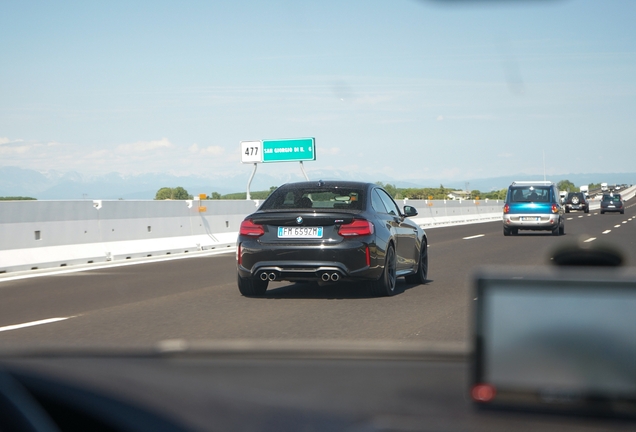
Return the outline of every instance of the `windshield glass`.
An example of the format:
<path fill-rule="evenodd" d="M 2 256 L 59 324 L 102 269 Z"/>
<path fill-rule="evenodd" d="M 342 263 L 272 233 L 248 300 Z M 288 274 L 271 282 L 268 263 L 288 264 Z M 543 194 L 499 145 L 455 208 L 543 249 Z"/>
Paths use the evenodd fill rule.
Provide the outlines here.
<path fill-rule="evenodd" d="M 0 275 L 0 348 L 57 347 L 153 348 L 167 340 L 336 340 L 452 343 L 469 349 L 471 342 L 472 273 L 483 265 L 545 266 L 554 248 L 568 241 L 592 246 L 604 242 L 622 249 L 630 266 L 636 262 L 633 210 L 636 121 L 636 1 L 469 1 L 435 0 L 209 1 L 141 2 L 0 2 Z M 342 215 L 351 226 L 321 225 L 305 231 L 296 216 L 327 210 L 375 213 L 385 222 L 360 221 L 360 214 Z M 298 247 L 257 263 L 241 277 L 256 275 L 238 290 L 237 274 L 263 244 L 274 251 L 281 243 Z M 356 189 L 283 186 L 320 180 L 374 183 L 387 194 Z M 325 249 L 317 260 L 307 258 L 307 245 L 329 241 L 346 251 L 341 262 Z M 275 214 L 264 215 L 281 233 L 243 219 L 259 210 L 296 213 L 287 221 Z M 590 197 L 577 208 L 560 197 L 583 186 Z M 619 188 L 626 205 L 600 208 L 615 188 Z M 303 279 L 304 263 L 320 261 L 316 282 Z M 502 227 L 507 203 L 538 203 L 515 207 Z M 278 260 L 294 261 L 291 281 Z M 374 281 L 358 278 L 352 267 L 373 273 Z M 373 243 L 359 238 L 387 233 Z M 379 279 L 384 269 L 397 280 Z M 241 232 L 247 245 L 236 245 Z"/>
<path fill-rule="evenodd" d="M 542 187 L 528 186 L 526 187 L 519 187 L 511 188 L 509 193 L 510 195 L 510 202 L 514 203 L 525 202 L 550 202 L 550 187 Z"/>
<path fill-rule="evenodd" d="M 261 210 L 280 210 L 303 209 L 328 209 L 351 210 L 362 210 L 365 197 L 365 195 L 362 189 L 350 189 L 334 187 L 332 188 L 325 187 L 317 188 L 304 187 L 300 188 L 294 187 L 280 187 L 262 205 Z"/>
<path fill-rule="evenodd" d="M 616 194 L 612 194 L 614 195 L 603 195 L 602 200 L 605 201 L 620 201 L 621 199 L 620 195 Z"/>

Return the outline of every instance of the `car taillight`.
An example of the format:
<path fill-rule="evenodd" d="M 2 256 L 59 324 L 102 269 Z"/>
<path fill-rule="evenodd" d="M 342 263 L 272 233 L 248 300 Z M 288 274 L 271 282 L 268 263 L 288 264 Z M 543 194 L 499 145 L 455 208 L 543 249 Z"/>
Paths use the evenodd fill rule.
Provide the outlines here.
<path fill-rule="evenodd" d="M 508 214 L 510 211 L 510 206 L 507 204 L 505 204 L 503 208 L 503 212 L 504 214 Z"/>
<path fill-rule="evenodd" d="M 551 211 L 552 209 L 552 213 L 556 213 L 555 214 L 559 212 L 559 209 L 557 205 L 556 204 L 552 204 Z"/>
<path fill-rule="evenodd" d="M 351 223 L 347 224 L 343 224 L 339 229 L 338 234 L 342 236 L 363 236 L 373 234 L 374 230 L 373 224 L 367 220 L 359 219 L 354 219 Z"/>
<path fill-rule="evenodd" d="M 254 237 L 258 237 L 264 234 L 264 230 L 262 226 L 254 223 L 252 220 L 247 219 L 242 222 L 240 226 L 239 235 L 242 235 Z"/>

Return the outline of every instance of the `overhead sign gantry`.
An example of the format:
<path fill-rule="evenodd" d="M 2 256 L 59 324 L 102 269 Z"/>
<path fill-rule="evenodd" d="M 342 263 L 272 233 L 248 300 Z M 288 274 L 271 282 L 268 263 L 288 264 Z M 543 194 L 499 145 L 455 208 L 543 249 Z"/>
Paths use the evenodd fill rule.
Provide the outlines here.
<path fill-rule="evenodd" d="M 309 180 L 303 165 L 303 161 L 309 161 L 316 160 L 315 145 L 315 138 L 292 138 L 288 139 L 265 140 L 253 141 L 241 141 L 241 162 L 254 164 L 254 169 L 247 184 L 247 200 L 251 199 L 250 194 L 250 185 L 259 163 L 288 162 L 299 162 L 301 170 L 306 180 Z"/>

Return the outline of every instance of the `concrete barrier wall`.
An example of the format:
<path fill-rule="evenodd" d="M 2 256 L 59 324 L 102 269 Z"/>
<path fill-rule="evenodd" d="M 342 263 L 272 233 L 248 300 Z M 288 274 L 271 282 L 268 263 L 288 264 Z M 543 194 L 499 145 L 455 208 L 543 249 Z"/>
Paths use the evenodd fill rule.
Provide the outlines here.
<path fill-rule="evenodd" d="M 397 203 L 403 205 L 410 205 L 418 209 L 418 216 L 411 219 L 424 228 L 429 228 L 451 224 L 466 223 L 472 223 L 480 221 L 488 221 L 500 219 L 502 218 L 503 201 L 499 200 L 404 200 Z"/>
<path fill-rule="evenodd" d="M 253 201 L 10 201 L 0 203 L 0 273 L 5 272 L 78 264 L 102 262 L 160 254 L 182 253 L 230 246 L 234 244 L 240 223 L 246 215 L 256 210 L 258 202 Z"/>
<path fill-rule="evenodd" d="M 91 263 L 96 263 L 159 255 L 209 250 L 234 246 L 239 226 L 244 217 L 258 208 L 259 201 L 234 201 L 222 200 L 200 201 L 83 201 L 14 201 L 0 202 L 0 273 Z M 420 214 L 412 220 L 426 228 L 454 223 L 464 223 L 501 218 L 502 201 L 435 201 L 399 200 L 398 204 L 415 206 Z"/>

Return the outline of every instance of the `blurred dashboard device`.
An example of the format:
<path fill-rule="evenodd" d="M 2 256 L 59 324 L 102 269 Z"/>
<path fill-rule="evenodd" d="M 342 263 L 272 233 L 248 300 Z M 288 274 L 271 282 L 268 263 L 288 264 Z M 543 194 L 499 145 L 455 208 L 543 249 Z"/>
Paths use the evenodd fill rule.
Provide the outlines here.
<path fill-rule="evenodd" d="M 593 268 L 566 266 L 538 269 L 491 269 L 480 272 L 476 277 L 473 377 L 470 396 L 479 407 L 512 408 L 591 415 L 606 415 L 620 417 L 636 417 L 636 277 L 632 271 L 624 271 L 617 267 Z"/>

